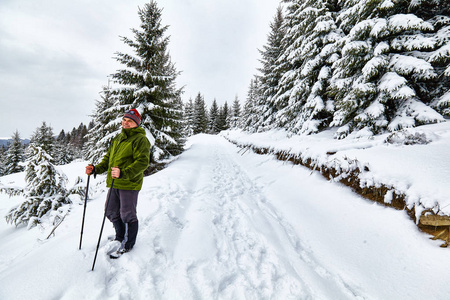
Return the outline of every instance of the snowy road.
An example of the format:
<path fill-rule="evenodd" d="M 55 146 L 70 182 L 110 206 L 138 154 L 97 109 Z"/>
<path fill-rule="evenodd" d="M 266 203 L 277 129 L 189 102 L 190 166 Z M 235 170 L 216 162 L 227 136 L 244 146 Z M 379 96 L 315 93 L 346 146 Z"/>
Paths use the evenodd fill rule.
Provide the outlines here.
<path fill-rule="evenodd" d="M 146 191 L 147 195 L 159 202 L 158 209 L 143 220 L 146 231 L 140 236 L 140 243 L 145 239 L 143 249 L 152 249 L 151 254 L 137 264 L 156 267 L 160 272 L 142 270 L 133 285 L 138 287 L 143 277 L 148 279 L 144 287 L 150 298 L 193 299 L 286 299 L 290 298 L 301 299 L 352 299 L 353 291 L 337 276 L 329 273 L 325 267 L 321 265 L 313 255 L 302 246 L 300 237 L 265 194 L 264 187 L 247 174 L 237 150 L 219 137 L 204 139 L 198 138 L 190 151 L 177 162 L 176 174 L 165 177 L 161 183 L 169 181 L 168 188 L 162 190 L 160 184 Z M 128 272 L 123 274 L 123 281 L 128 277 Z M 112 293 L 121 293 L 119 288 Z"/>
<path fill-rule="evenodd" d="M 145 179 L 138 206 L 140 230 L 135 249 L 118 260 L 109 260 L 101 249 L 94 273 L 90 271 L 98 233 L 105 193 L 100 193 L 89 203 L 83 250 L 77 250 L 82 207 L 75 207 L 55 236 L 47 241 L 38 243 L 31 235 L 33 231 L 23 231 L 21 254 L 10 254 L 0 264 L 0 299 L 24 299 L 32 296 L 36 299 L 381 299 L 449 299 L 450 287 L 445 279 L 450 266 L 449 251 L 419 232 L 404 212 L 388 209 L 369 202 L 353 194 L 345 187 L 328 181 L 304 168 L 276 161 L 273 157 L 241 152 L 220 136 L 198 135 L 189 140 L 190 148 L 166 169 Z M 17 231 L 2 229 L 0 236 L 8 253 L 18 246 Z M 102 245 L 106 244 L 106 235 L 112 234 L 112 227 L 107 224 Z M 31 282 L 28 289 L 22 288 L 24 281 Z"/>

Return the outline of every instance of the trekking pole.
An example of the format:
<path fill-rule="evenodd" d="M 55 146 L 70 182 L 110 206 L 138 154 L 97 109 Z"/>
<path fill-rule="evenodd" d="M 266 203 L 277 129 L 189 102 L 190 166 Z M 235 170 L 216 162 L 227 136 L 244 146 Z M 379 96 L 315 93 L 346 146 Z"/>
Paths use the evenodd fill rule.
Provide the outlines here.
<path fill-rule="evenodd" d="M 82 241 L 84 225 L 86 209 L 87 204 L 88 192 L 89 187 L 90 175 L 88 175 L 86 190 L 85 197 L 84 207 L 82 221 L 81 232 L 80 237 L 79 250 L 80 250 L 82 245 Z"/>
<path fill-rule="evenodd" d="M 95 254 L 93 263 L 92 268 L 92 272 L 94 269 L 96 260 L 100 243 L 106 217 L 106 212 L 108 208 L 110 198 L 114 183 L 114 179 L 112 179 L 112 181 L 109 193 L 108 194 L 105 210 L 102 223 L 98 241 Z"/>

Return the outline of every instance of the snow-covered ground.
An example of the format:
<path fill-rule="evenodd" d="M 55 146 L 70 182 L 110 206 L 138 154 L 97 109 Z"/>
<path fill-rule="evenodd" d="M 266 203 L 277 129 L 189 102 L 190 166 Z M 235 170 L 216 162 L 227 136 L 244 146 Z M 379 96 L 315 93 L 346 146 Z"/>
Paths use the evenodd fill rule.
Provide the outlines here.
<path fill-rule="evenodd" d="M 361 198 L 339 183 L 327 181 L 320 175 L 305 168 L 276 160 L 273 156 L 244 152 L 221 136 L 198 135 L 189 139 L 186 151 L 165 169 L 145 179 L 138 206 L 140 229 L 135 249 L 118 260 L 110 260 L 104 253 L 107 236 L 113 234 L 113 228 L 107 220 L 95 271 L 91 270 L 102 218 L 106 193 L 103 176 L 91 181 L 92 198 L 88 203 L 82 250 L 78 250 L 83 206 L 79 199 L 53 235 L 46 239 L 51 228 L 17 228 L 0 221 L 0 237 L 2 253 L 0 257 L 0 299 L 317 299 L 450 299 L 450 286 L 446 277 L 450 268 L 449 249 L 438 247 L 441 243 L 420 232 L 405 212 L 384 207 Z M 371 140 L 364 142 L 371 147 L 359 147 L 363 141 L 349 142 L 346 147 L 323 136 L 321 144 L 317 138 L 316 145 L 344 151 L 371 165 L 372 174 L 407 183 L 423 194 L 432 196 L 447 192 L 449 177 L 436 179 L 427 186 L 425 182 L 416 182 L 410 168 L 401 169 L 401 159 L 433 176 L 448 164 L 446 156 L 435 158 L 431 148 L 448 147 L 450 130 L 443 123 L 435 126 L 436 140 L 425 146 L 401 146 L 387 145 Z M 78 175 L 83 177 L 85 162 L 60 167 L 73 183 Z M 0 195 L 0 214 L 5 215 L 9 209 L 24 199 Z M 308 146 L 274 133 L 271 137 L 272 145 L 284 143 L 292 148 Z M 2 184 L 24 186 L 23 173 L 0 178 Z M 399 159 L 391 159 L 399 166 L 376 164 L 397 154 Z M 244 139 L 244 135 L 238 132 L 227 132 L 228 138 Z M 254 135 L 254 143 L 263 136 Z"/>
<path fill-rule="evenodd" d="M 241 131 L 232 131 L 223 133 L 226 138 L 241 145 L 252 145 L 262 148 L 270 148 L 275 152 L 280 150 L 299 155 L 304 159 L 311 158 L 319 166 L 332 167 L 338 165 L 341 169 L 349 168 L 348 164 L 354 160 L 358 160 L 358 165 L 366 166 L 370 171 L 360 175 L 361 183 L 370 186 L 379 186 L 383 184 L 406 196 L 406 202 L 410 208 L 414 207 L 418 218 L 423 210 L 429 208 L 434 209 L 436 213 L 450 215 L 450 159 L 448 159 L 448 151 L 450 147 L 450 121 L 442 123 L 422 126 L 401 131 L 391 138 L 391 143 L 385 142 L 392 134 L 386 134 L 375 136 L 368 135 L 352 136 L 342 140 L 332 139 L 336 130 L 328 130 L 315 135 L 290 137 L 285 131 L 276 131 L 252 134 Z M 409 141 L 413 139 L 429 142 L 425 144 L 404 145 L 405 141 Z"/>

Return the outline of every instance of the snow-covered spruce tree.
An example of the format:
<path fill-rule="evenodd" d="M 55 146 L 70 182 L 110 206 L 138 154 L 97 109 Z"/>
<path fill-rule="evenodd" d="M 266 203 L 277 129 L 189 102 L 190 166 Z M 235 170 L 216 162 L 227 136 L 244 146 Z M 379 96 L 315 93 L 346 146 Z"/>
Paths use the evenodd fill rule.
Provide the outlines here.
<path fill-rule="evenodd" d="M 86 136 L 88 132 L 87 126 L 82 123 L 80 123 L 80 125 L 76 128 L 74 127 L 70 135 L 70 139 L 68 145 L 71 147 L 74 154 L 74 158 L 82 158 L 82 153 L 83 147 L 86 141 Z"/>
<path fill-rule="evenodd" d="M 447 57 L 443 61 L 448 61 L 450 53 L 441 49 L 443 41 L 440 37 L 443 33 L 438 31 L 431 20 L 427 21 L 412 13 L 412 1 L 400 0 L 393 1 L 375 0 L 348 0 L 342 2 L 343 7 L 337 19 L 346 36 L 339 43 L 343 55 L 333 66 L 334 72 L 331 82 L 331 95 L 335 98 L 336 110 L 331 126 L 341 126 L 336 137 L 344 137 L 353 131 L 363 130 L 367 133 L 376 134 L 387 130 L 391 131 L 403 128 L 442 121 L 443 117 L 428 105 L 443 95 L 444 91 L 435 87 L 438 81 L 448 82 L 448 75 L 439 70 L 437 60 L 433 58 L 437 51 Z M 413 3 L 430 12 L 430 7 L 437 7 L 439 1 L 425 2 L 418 0 Z"/>
<path fill-rule="evenodd" d="M 70 203 L 67 193 L 66 186 L 67 179 L 65 175 L 56 170 L 52 162 L 52 157 L 41 147 L 32 142 L 27 149 L 29 158 L 26 168 L 26 186 L 24 192 L 26 199 L 23 203 L 9 212 L 6 217 L 7 222 L 17 225 L 22 224 L 28 224 L 29 228 L 39 223 L 42 217 L 51 210 L 56 210 L 64 204 Z"/>
<path fill-rule="evenodd" d="M 207 133 L 208 125 L 208 121 L 207 108 L 203 97 L 199 92 L 194 101 L 194 105 L 193 124 L 193 134 L 206 133 Z"/>
<path fill-rule="evenodd" d="M 5 159 L 6 147 L 5 147 L 2 145 L 0 145 L 0 176 L 4 176 L 5 174 Z"/>
<path fill-rule="evenodd" d="M 241 109 L 240 102 L 238 98 L 238 96 L 236 96 L 231 109 L 230 118 L 230 127 L 233 128 L 241 128 Z"/>
<path fill-rule="evenodd" d="M 4 175 L 20 172 L 24 170 L 22 164 L 24 161 L 24 149 L 21 140 L 19 132 L 16 130 L 12 137 L 12 142 L 9 146 L 5 154 L 4 161 Z"/>
<path fill-rule="evenodd" d="M 256 75 L 251 81 L 248 89 L 247 96 L 244 106 L 242 117 L 242 126 L 244 130 L 251 132 L 256 132 L 256 125 L 259 119 L 257 102 L 259 98 L 259 81 Z"/>
<path fill-rule="evenodd" d="M 216 134 L 220 132 L 220 131 L 218 128 L 219 109 L 216 99 L 214 99 L 211 105 L 209 113 L 208 128 L 208 132 L 212 134 Z"/>
<path fill-rule="evenodd" d="M 55 152 L 54 156 L 55 165 L 65 165 L 71 163 L 75 158 L 76 160 L 76 155 L 73 150 L 73 149 L 70 145 L 63 142 L 57 140 L 55 144 Z"/>
<path fill-rule="evenodd" d="M 327 127 L 331 122 L 334 110 L 333 100 L 328 97 L 327 90 L 332 73 L 331 65 L 338 57 L 339 50 L 335 44 L 343 37 L 335 21 L 336 7 L 333 1 L 325 0 L 290 1 L 286 0 L 287 5 L 283 29 L 285 35 L 282 41 L 282 52 L 278 60 L 282 64 L 278 68 L 284 72 L 279 81 L 277 93 L 274 97 L 278 106 L 275 118 L 278 127 L 283 127 L 292 132 L 309 134 L 317 132 Z"/>
<path fill-rule="evenodd" d="M 73 161 L 75 156 L 69 145 L 66 141 L 66 135 L 63 129 L 61 131 L 57 137 L 55 143 L 55 150 L 54 161 L 56 165 L 64 165 L 69 163 Z"/>
<path fill-rule="evenodd" d="M 194 109 L 194 105 L 191 97 L 187 103 L 186 105 L 185 103 L 184 110 L 184 118 L 186 126 L 185 127 L 184 131 L 184 135 L 189 137 L 193 135 L 193 127 Z"/>
<path fill-rule="evenodd" d="M 36 129 L 32 136 L 30 140 L 30 145 L 34 144 L 39 147 L 52 157 L 53 157 L 54 153 L 54 149 L 55 141 L 52 127 L 47 125 L 45 121 L 43 121 L 41 126 Z M 31 153 L 33 152 L 28 152 Z"/>
<path fill-rule="evenodd" d="M 175 98 L 171 99 L 170 107 L 172 108 L 171 117 L 174 121 L 165 123 L 168 126 L 170 126 L 170 130 L 164 129 L 167 134 L 170 133 L 170 139 L 168 138 L 160 139 L 158 145 L 159 149 L 164 149 L 165 153 L 174 156 L 179 154 L 183 151 L 186 138 L 184 131 L 186 124 L 184 117 L 184 113 L 183 102 L 179 93 Z"/>
<path fill-rule="evenodd" d="M 223 106 L 219 109 L 219 113 L 217 123 L 217 125 L 219 132 L 223 130 L 226 130 L 230 128 L 230 110 L 229 110 L 227 102 L 225 102 Z"/>
<path fill-rule="evenodd" d="M 92 115 L 93 121 L 93 125 L 89 130 L 86 136 L 87 140 L 83 148 L 83 158 L 94 164 L 98 163 L 106 153 L 112 139 L 121 131 L 121 119 L 117 117 L 117 112 L 115 108 L 115 104 L 120 105 L 116 99 L 112 94 L 110 84 L 103 86 L 102 91 L 100 94 L 100 100 L 96 101 L 96 106 Z"/>
<path fill-rule="evenodd" d="M 112 91 L 118 101 L 114 107 L 117 118 L 121 119 L 125 111 L 135 107 L 141 114 L 141 126 L 149 133 L 153 151 L 152 160 L 157 161 L 181 153 L 184 142 L 182 131 L 182 111 L 180 111 L 179 98 L 182 89 L 176 89 L 175 82 L 178 74 L 167 50 L 169 38 L 164 35 L 168 27 L 161 24 L 161 15 L 162 9 L 158 8 L 157 3 L 152 0 L 137 11 L 141 21 L 140 30 L 132 29 L 134 40 L 122 36 L 122 41 L 133 50 L 133 54 L 117 53 L 115 58 L 126 67 L 112 75 L 114 82 L 119 86 Z"/>
<path fill-rule="evenodd" d="M 287 65 L 280 63 L 279 59 L 282 52 L 282 40 L 285 35 L 285 29 L 283 26 L 284 17 L 282 8 L 278 7 L 275 17 L 270 25 L 271 31 L 268 36 L 267 40 L 267 44 L 263 46 L 263 50 L 259 50 L 261 57 L 260 61 L 263 66 L 257 70 L 261 73 L 258 77 L 259 79 L 259 94 L 260 96 L 256 101 L 254 109 L 259 116 L 254 125 L 256 130 L 265 130 L 270 128 L 275 122 L 275 116 L 279 107 L 275 101 L 275 97 L 280 79 L 284 73 L 281 69 Z"/>

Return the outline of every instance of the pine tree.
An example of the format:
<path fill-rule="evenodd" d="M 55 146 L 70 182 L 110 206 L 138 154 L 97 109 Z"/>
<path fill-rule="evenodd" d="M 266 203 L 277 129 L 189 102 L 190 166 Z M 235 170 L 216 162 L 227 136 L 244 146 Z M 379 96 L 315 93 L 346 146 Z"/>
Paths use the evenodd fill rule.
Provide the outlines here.
<path fill-rule="evenodd" d="M 231 109 L 230 118 L 230 127 L 233 128 L 240 128 L 241 126 L 241 109 L 240 102 L 238 98 L 238 96 L 236 96 Z"/>
<path fill-rule="evenodd" d="M 169 105 L 173 108 L 172 114 L 172 118 L 178 120 L 175 122 L 171 122 L 170 134 L 170 138 L 161 139 L 158 145 L 160 149 L 164 149 L 165 153 L 171 156 L 175 156 L 183 152 L 184 146 L 186 139 L 184 134 L 184 130 L 186 123 L 184 119 L 184 111 L 183 104 L 180 94 L 177 97 L 171 100 L 173 102 Z"/>
<path fill-rule="evenodd" d="M 6 154 L 5 156 L 6 151 L 6 147 L 2 145 L 0 147 L 0 176 L 2 176 L 6 175 L 5 172 L 5 164 L 6 158 L 5 160 Z"/>
<path fill-rule="evenodd" d="M 93 118 L 91 127 L 86 135 L 86 142 L 83 148 L 83 158 L 94 164 L 98 163 L 106 153 L 112 140 L 120 131 L 120 125 L 114 112 L 114 105 L 118 102 L 112 93 L 109 83 L 108 85 L 102 87 L 102 92 L 100 92 L 100 96 L 101 100 L 96 100 L 96 106 L 92 115 Z"/>
<path fill-rule="evenodd" d="M 29 228 L 39 223 L 42 217 L 51 210 L 56 210 L 64 204 L 71 203 L 67 196 L 66 183 L 67 179 L 65 175 L 56 170 L 52 162 L 53 158 L 42 148 L 34 143 L 30 143 L 28 150 L 30 159 L 27 161 L 26 172 L 26 181 L 25 194 L 26 200 L 17 207 L 12 209 L 6 216 L 7 222 L 17 225 L 24 223 L 28 225 Z"/>
<path fill-rule="evenodd" d="M 308 0 L 306 1 L 285 1 L 290 3 L 287 7 L 287 12 L 284 23 L 283 30 L 285 36 L 282 41 L 282 53 L 278 59 L 280 65 L 278 69 L 284 72 L 279 81 L 278 89 L 275 99 L 278 111 L 275 115 L 275 123 L 295 133 L 315 133 L 327 127 L 332 119 L 334 108 L 333 101 L 327 96 L 327 89 L 332 72 L 331 65 L 338 58 L 338 49 L 335 43 L 340 40 L 342 36 L 334 20 L 334 12 L 330 11 L 329 1 L 323 0 Z"/>
<path fill-rule="evenodd" d="M 258 90 L 252 87 L 244 107 L 244 129 L 251 131 L 267 130 L 274 127 L 283 128 L 295 133 L 314 133 L 332 126 L 340 126 L 336 137 L 341 138 L 352 132 L 361 130 L 372 134 L 441 121 L 450 114 L 450 57 L 448 33 L 450 29 L 450 4 L 443 0 L 388 1 L 380 0 L 318 0 L 284 0 L 286 11 L 284 18 L 279 9 L 272 25 L 267 44 L 261 52 L 262 56 Z"/>
<path fill-rule="evenodd" d="M 226 101 L 219 111 L 218 122 L 217 128 L 218 126 L 219 131 L 226 130 L 230 128 L 230 114 L 227 102 Z"/>
<path fill-rule="evenodd" d="M 61 130 L 61 131 L 57 137 L 56 140 L 56 142 L 60 142 L 65 143 L 66 141 L 66 135 L 64 130 Z"/>
<path fill-rule="evenodd" d="M 193 134 L 206 133 L 207 133 L 208 123 L 208 118 L 206 105 L 203 97 L 199 92 L 195 99 L 194 104 L 193 128 Z"/>
<path fill-rule="evenodd" d="M 5 154 L 4 163 L 4 174 L 10 174 L 20 172 L 24 170 L 24 167 L 21 165 L 24 161 L 24 151 L 19 132 L 16 130 L 12 137 L 12 143 L 8 148 Z"/>
<path fill-rule="evenodd" d="M 194 110 L 194 106 L 192 98 L 191 97 L 186 105 L 185 104 L 184 111 L 184 118 L 186 126 L 185 125 L 184 135 L 187 136 L 192 136 L 193 134 L 193 130 Z"/>
<path fill-rule="evenodd" d="M 141 114 L 141 126 L 149 132 L 150 138 L 154 143 L 153 147 L 154 151 L 152 156 L 155 161 L 179 154 L 182 150 L 184 141 L 182 137 L 182 113 L 179 106 L 180 89 L 176 89 L 175 82 L 178 74 L 167 50 L 169 38 L 164 36 L 169 26 L 162 26 L 161 21 L 162 9 L 158 8 L 156 2 L 152 0 L 142 8 L 137 11 L 141 22 L 140 30 L 132 29 L 134 40 L 122 36 L 122 41 L 133 50 L 133 54 L 117 53 L 116 59 L 126 67 L 113 75 L 114 82 L 120 86 L 113 91 L 119 103 L 114 106 L 116 117 L 121 119 L 125 110 L 136 108 Z"/>
<path fill-rule="evenodd" d="M 414 126 L 442 121 L 443 117 L 429 106 L 443 95 L 447 89 L 436 88 L 436 81 L 443 81 L 448 86 L 448 77 L 443 70 L 436 68 L 439 60 L 433 61 L 433 55 L 440 51 L 443 41 L 432 22 L 424 20 L 412 13 L 412 6 L 406 1 L 393 2 L 373 1 L 350 1 L 344 1 L 342 10 L 338 19 L 346 36 L 338 43 L 343 52 L 341 58 L 335 62 L 330 94 L 335 98 L 336 110 L 331 126 L 341 126 L 338 132 L 338 137 L 344 137 L 353 131 L 364 130 L 376 134 L 387 130 L 391 131 Z M 438 7 L 438 2 L 426 2 L 419 1 L 414 3 L 429 11 L 429 6 Z M 444 60 L 448 60 L 450 53 L 446 52 Z"/>
<path fill-rule="evenodd" d="M 247 98 L 244 107 L 242 118 L 242 125 L 244 129 L 250 132 L 255 132 L 257 129 L 257 124 L 259 120 L 260 116 L 258 113 L 258 108 L 257 103 L 260 98 L 259 93 L 259 83 L 258 78 L 256 75 L 255 78 L 251 80 L 248 90 L 247 94 Z"/>
<path fill-rule="evenodd" d="M 36 129 L 30 140 L 30 144 L 34 144 L 42 149 L 47 154 L 53 157 L 54 153 L 54 149 L 55 141 L 53 134 L 53 130 L 51 126 L 47 126 L 46 122 L 44 121 L 43 121 L 41 126 Z"/>
<path fill-rule="evenodd" d="M 60 134 L 57 137 L 55 143 L 55 155 L 54 160 L 56 165 L 64 165 L 69 163 L 73 161 L 75 157 L 74 152 L 73 152 L 71 147 L 70 146 L 66 141 L 66 135 L 64 130 L 61 130 Z"/>
<path fill-rule="evenodd" d="M 214 134 L 216 134 L 220 132 L 219 128 L 218 127 L 219 109 L 216 99 L 214 99 L 209 112 L 209 120 L 208 129 L 209 133 Z"/>
<path fill-rule="evenodd" d="M 275 103 L 276 99 L 275 97 L 280 79 L 284 73 L 281 68 L 286 67 L 278 61 L 282 52 L 282 40 L 285 35 L 285 29 L 283 25 L 284 18 L 282 8 L 278 7 L 276 14 L 273 21 L 270 25 L 271 31 L 268 36 L 267 44 L 263 46 L 263 50 L 259 51 L 262 57 L 260 61 L 262 65 L 262 67 L 258 69 L 261 74 L 259 77 L 259 98 L 255 104 L 255 112 L 260 116 L 254 126 L 258 129 L 262 130 L 266 129 L 276 122 L 275 115 L 279 108 Z"/>
<path fill-rule="evenodd" d="M 80 158 L 80 152 L 83 148 L 84 144 L 86 141 L 86 136 L 88 132 L 87 128 L 83 123 L 79 123 L 81 124 L 76 128 L 73 128 L 70 143 L 77 153 L 77 158 Z"/>
<path fill-rule="evenodd" d="M 74 160 L 76 155 L 75 154 L 71 146 L 60 140 L 57 140 L 55 144 L 55 150 L 54 161 L 55 165 L 65 165 L 70 163 Z"/>

